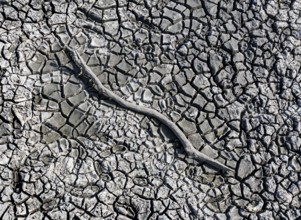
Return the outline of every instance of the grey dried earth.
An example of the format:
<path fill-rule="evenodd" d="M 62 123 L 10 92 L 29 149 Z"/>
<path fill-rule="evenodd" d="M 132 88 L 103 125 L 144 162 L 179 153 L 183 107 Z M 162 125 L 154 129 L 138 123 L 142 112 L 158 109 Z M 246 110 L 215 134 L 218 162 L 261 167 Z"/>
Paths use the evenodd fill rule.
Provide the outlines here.
<path fill-rule="evenodd" d="M 138 219 L 268 219 L 301 219 L 301 214 L 301 2 L 284 0 L 207 0 L 76 0 L 72 1 L 48 0 L 0 0 L 0 219 L 55 219 L 59 220 Z M 189 157 L 176 135 L 163 123 L 159 120 L 123 107 L 98 91 L 95 83 L 65 51 L 66 46 L 78 52 L 105 87 L 129 102 L 155 110 L 167 118 L 183 132 L 195 149 L 234 171 L 225 173 Z"/>

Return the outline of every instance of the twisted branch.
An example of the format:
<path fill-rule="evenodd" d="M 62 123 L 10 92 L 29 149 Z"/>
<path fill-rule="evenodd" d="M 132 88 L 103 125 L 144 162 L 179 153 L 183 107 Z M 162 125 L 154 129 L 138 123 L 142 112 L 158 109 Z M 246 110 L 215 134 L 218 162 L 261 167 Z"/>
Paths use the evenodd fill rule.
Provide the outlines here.
<path fill-rule="evenodd" d="M 112 100 L 122 107 L 126 108 L 135 112 L 139 113 L 155 118 L 168 127 L 181 142 L 188 156 L 192 158 L 201 163 L 206 163 L 211 166 L 219 170 L 225 171 L 225 172 L 229 171 L 233 171 L 232 169 L 217 161 L 211 158 L 195 149 L 181 129 L 173 122 L 165 116 L 157 111 L 144 106 L 137 105 L 133 103 L 126 101 L 104 86 L 98 78 L 97 76 L 92 70 L 85 62 L 78 52 L 74 50 L 67 46 L 64 47 L 67 52 L 72 58 L 75 63 L 82 71 L 84 73 L 88 75 L 88 77 L 92 79 L 99 93 L 103 95 Z"/>

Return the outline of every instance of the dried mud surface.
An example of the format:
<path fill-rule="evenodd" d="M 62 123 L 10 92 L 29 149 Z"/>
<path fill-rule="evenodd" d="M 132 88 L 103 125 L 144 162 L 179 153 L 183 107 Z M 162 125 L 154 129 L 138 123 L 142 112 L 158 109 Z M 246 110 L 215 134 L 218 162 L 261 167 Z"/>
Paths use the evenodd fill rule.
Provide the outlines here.
<path fill-rule="evenodd" d="M 301 69 L 301 1 L 177 0 L 103 0 L 75 1 L 0 0 L 0 219 L 68 219 L 79 220 L 94 219 L 299 219 L 301 215 L 301 136 Z M 75 64 L 62 46 L 67 45 L 79 53 L 104 86 L 128 102 L 156 110 L 175 124 L 185 135 L 195 149 L 235 171 L 224 173 L 188 157 L 182 145 L 173 132 L 158 120 L 125 108 L 98 92 L 91 78 L 81 73 L 81 67 Z"/>

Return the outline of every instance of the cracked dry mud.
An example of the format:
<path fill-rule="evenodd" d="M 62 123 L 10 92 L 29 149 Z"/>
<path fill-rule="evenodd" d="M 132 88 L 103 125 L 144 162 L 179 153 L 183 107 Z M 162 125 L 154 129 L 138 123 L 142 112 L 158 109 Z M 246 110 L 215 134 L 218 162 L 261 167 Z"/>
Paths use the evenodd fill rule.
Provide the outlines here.
<path fill-rule="evenodd" d="M 94 73 L 91 69 L 85 62 L 79 53 L 67 46 L 65 46 L 66 51 L 70 54 L 73 60 L 80 68 L 83 74 L 84 74 L 93 81 L 97 89 L 100 94 L 105 96 L 109 99 L 113 101 L 117 104 L 123 107 L 144 115 L 152 117 L 156 119 L 165 125 L 166 125 L 167 129 L 171 130 L 173 133 L 181 143 L 185 150 L 188 155 L 199 162 L 204 163 L 204 162 L 208 164 L 217 169 L 224 171 L 233 171 L 233 170 L 213 159 L 200 152 L 195 149 L 187 138 L 185 134 L 179 129 L 177 125 L 170 120 L 165 116 L 159 112 L 150 108 L 148 108 L 142 105 L 137 105 L 133 103 L 127 101 L 123 99 L 104 86 L 98 78 L 96 73 Z"/>
<path fill-rule="evenodd" d="M 178 219 L 299 219 L 301 215 L 301 159 L 300 155 L 301 139 L 301 83 L 300 67 L 301 57 L 301 1 L 238 1 L 234 0 L 216 1 L 190 0 L 180 1 L 154 0 L 103 0 L 75 1 L 0 0 L 0 212 L 0 219 Z M 163 120 L 125 108 L 98 91 L 97 81 L 115 95 L 128 103 L 158 112 L 179 130 L 198 153 L 207 156 L 233 171 L 226 174 L 199 162 L 188 155 L 178 135 Z M 96 75 L 96 81 L 86 74 L 81 74 L 83 67 L 67 56 L 63 44 L 77 51 L 87 67 Z"/>

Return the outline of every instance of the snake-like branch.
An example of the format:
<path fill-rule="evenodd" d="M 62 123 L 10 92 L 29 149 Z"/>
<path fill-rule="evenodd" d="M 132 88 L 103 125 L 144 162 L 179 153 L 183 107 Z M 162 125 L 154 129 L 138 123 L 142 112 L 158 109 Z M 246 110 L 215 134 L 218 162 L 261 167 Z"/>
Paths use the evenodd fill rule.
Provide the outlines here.
<path fill-rule="evenodd" d="M 99 93 L 103 95 L 112 100 L 122 107 L 133 111 L 139 113 L 155 118 L 168 127 L 180 141 L 184 148 L 184 149 L 189 157 L 192 158 L 201 163 L 206 163 L 211 166 L 219 170 L 226 171 L 233 171 L 232 169 L 217 161 L 211 158 L 195 149 L 181 129 L 173 122 L 165 116 L 157 111 L 153 109 L 143 106 L 132 103 L 125 100 L 117 95 L 109 89 L 104 86 L 98 78 L 97 76 L 92 70 L 86 63 L 77 51 L 74 50 L 68 46 L 65 46 L 65 49 L 72 58 L 75 63 L 82 71 L 82 73 L 87 75 L 91 79 L 92 79 Z"/>

